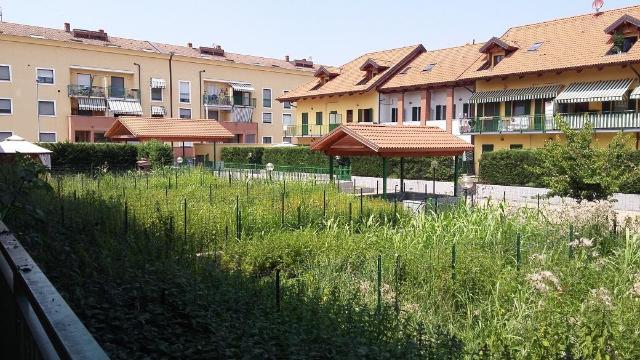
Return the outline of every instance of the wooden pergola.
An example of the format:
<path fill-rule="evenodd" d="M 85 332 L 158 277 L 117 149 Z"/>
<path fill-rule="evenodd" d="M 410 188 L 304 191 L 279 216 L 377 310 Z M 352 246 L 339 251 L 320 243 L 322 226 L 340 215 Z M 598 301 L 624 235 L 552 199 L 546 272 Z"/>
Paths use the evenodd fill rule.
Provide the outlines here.
<path fill-rule="evenodd" d="M 464 152 L 473 150 L 473 145 L 437 127 L 421 126 L 403 126 L 368 124 L 343 124 L 311 145 L 311 150 L 320 151 L 329 156 L 330 176 L 333 180 L 333 164 L 335 156 L 376 156 L 382 158 L 383 195 L 387 193 L 387 158 L 400 158 L 400 174 L 401 188 L 403 188 L 404 178 L 404 158 L 417 157 L 455 157 L 454 165 L 454 196 L 457 196 L 457 184 L 459 169 L 459 158 Z"/>

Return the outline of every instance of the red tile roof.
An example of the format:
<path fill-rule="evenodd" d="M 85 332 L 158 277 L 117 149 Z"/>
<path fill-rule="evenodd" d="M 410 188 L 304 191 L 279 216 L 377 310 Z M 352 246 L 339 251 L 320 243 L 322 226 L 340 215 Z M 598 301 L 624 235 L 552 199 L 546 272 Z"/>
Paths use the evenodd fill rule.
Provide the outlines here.
<path fill-rule="evenodd" d="M 154 118 L 132 117 L 118 117 L 110 129 L 106 132 L 105 136 L 115 140 L 144 140 L 155 139 L 165 141 L 221 141 L 234 138 L 233 134 L 226 129 L 216 121 L 203 119 L 197 120 L 192 120 L 172 118 Z"/>

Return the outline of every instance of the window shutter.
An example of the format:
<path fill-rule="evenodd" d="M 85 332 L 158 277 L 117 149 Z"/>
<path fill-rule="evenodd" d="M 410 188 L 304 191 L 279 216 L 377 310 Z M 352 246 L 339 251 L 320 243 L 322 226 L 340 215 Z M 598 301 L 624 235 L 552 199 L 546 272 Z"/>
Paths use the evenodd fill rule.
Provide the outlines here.
<path fill-rule="evenodd" d="M 510 117 L 512 114 L 512 107 L 513 105 L 511 101 L 507 101 L 503 104 L 505 104 L 505 112 L 504 110 L 505 117 Z"/>
<path fill-rule="evenodd" d="M 602 102 L 602 111 L 605 112 L 610 112 L 611 110 L 612 105 L 610 101 L 609 103 L 608 101 L 606 102 Z"/>
<path fill-rule="evenodd" d="M 362 122 L 363 114 L 363 109 L 358 109 L 358 113 L 357 122 Z"/>
<path fill-rule="evenodd" d="M 447 106 L 445 105 L 443 106 L 442 107 L 442 114 L 441 112 L 442 117 L 441 120 L 446 120 L 447 108 Z"/>
<path fill-rule="evenodd" d="M 525 100 L 524 104 L 525 106 L 525 115 L 531 115 L 531 100 Z"/>
<path fill-rule="evenodd" d="M 323 123 L 323 113 L 321 112 L 316 112 L 316 125 L 322 125 Z"/>
<path fill-rule="evenodd" d="M 484 103 L 483 105 L 482 103 L 477 105 L 477 116 L 480 117 L 484 117 Z"/>
<path fill-rule="evenodd" d="M 308 113 L 302 113 L 302 123 L 303 125 L 307 125 L 308 123 Z"/>
<path fill-rule="evenodd" d="M 435 119 L 437 120 L 441 120 L 441 105 L 437 105 L 436 108 L 436 115 Z"/>
<path fill-rule="evenodd" d="M 535 101 L 535 105 L 534 114 L 542 114 L 543 112 L 543 108 L 544 100 L 542 99 L 536 99 Z"/>
<path fill-rule="evenodd" d="M 367 119 L 369 122 L 373 122 L 374 121 L 373 114 L 374 114 L 373 112 L 373 108 L 369 108 L 368 111 L 368 119 Z"/>

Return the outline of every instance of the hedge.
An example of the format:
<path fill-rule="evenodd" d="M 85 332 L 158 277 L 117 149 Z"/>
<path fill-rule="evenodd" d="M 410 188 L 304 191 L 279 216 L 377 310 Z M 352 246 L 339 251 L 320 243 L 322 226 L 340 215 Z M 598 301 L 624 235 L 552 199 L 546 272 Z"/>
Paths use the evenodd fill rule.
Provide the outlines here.
<path fill-rule="evenodd" d="M 499 150 L 483 154 L 480 163 L 480 179 L 484 182 L 496 185 L 527 186 L 541 186 L 541 179 L 536 175 L 531 170 L 540 164 L 538 159 L 539 152 L 535 150 Z"/>
<path fill-rule="evenodd" d="M 162 166 L 167 166 L 173 164 L 173 152 L 171 146 L 164 143 L 156 140 L 145 142 L 138 145 L 137 144 L 138 158 L 145 158 L 149 159 L 153 167 Z"/>
<path fill-rule="evenodd" d="M 138 157 L 138 150 L 135 145 L 121 144 L 77 143 L 62 142 L 58 143 L 44 143 L 40 145 L 52 151 L 51 161 L 54 169 L 59 168 L 79 170 L 86 170 L 107 164 L 110 169 L 130 169 L 134 168 Z"/>
<path fill-rule="evenodd" d="M 222 160 L 228 163 L 253 164 L 263 164 L 271 163 L 282 166 L 321 167 L 328 168 L 328 161 L 326 155 L 312 151 L 308 147 L 300 146 L 294 147 L 272 147 L 268 148 L 250 147 L 225 147 L 222 151 Z M 437 180 L 453 180 L 453 157 L 438 157 L 434 158 L 405 158 L 405 179 L 432 179 L 431 164 L 433 160 L 437 161 L 436 176 Z M 351 158 L 341 158 L 336 164 L 342 166 L 352 166 L 352 175 L 378 177 L 382 176 L 382 160 L 378 157 L 353 157 Z M 393 158 L 388 161 L 388 172 L 390 177 L 399 177 L 400 162 L 399 158 Z"/>

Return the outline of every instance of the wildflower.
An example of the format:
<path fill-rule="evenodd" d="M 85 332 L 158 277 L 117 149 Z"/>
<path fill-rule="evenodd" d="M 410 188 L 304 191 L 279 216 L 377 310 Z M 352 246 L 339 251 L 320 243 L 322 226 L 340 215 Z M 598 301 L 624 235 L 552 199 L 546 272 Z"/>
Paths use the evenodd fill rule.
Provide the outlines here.
<path fill-rule="evenodd" d="M 601 288 L 597 289 L 592 289 L 590 292 L 591 296 L 594 301 L 603 305 L 608 308 L 614 307 L 613 306 L 613 301 L 610 292 L 605 288 Z"/>
<path fill-rule="evenodd" d="M 562 291 L 559 280 L 554 274 L 548 271 L 543 271 L 527 275 L 527 279 L 534 288 L 541 293 L 545 293 L 554 290 L 558 292 Z"/>
<path fill-rule="evenodd" d="M 582 238 L 574 240 L 568 244 L 574 248 L 589 248 L 593 246 L 594 240 L 595 239 Z"/>
<path fill-rule="evenodd" d="M 371 283 L 368 281 L 364 281 L 360 283 L 359 288 L 360 292 L 364 295 L 368 294 L 370 292 L 371 288 Z"/>
<path fill-rule="evenodd" d="M 543 263 L 545 260 L 545 255 L 543 254 L 539 254 L 535 253 L 537 254 L 532 254 L 529 258 L 530 261 L 533 262 L 535 261 Z"/>
<path fill-rule="evenodd" d="M 633 297 L 637 297 L 640 298 L 640 273 L 638 274 L 636 274 L 635 282 L 631 290 L 631 294 Z"/>

